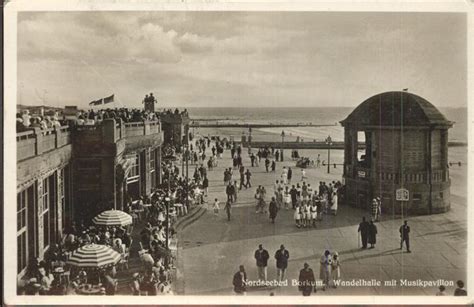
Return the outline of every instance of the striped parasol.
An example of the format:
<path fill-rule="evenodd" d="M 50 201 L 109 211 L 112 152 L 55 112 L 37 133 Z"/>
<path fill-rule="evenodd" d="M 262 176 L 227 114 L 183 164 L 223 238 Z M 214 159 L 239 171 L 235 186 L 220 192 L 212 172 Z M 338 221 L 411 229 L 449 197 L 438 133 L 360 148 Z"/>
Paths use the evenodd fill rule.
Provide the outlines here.
<path fill-rule="evenodd" d="M 122 211 L 118 210 L 108 210 L 101 213 L 93 219 L 93 221 L 96 225 L 109 226 L 124 226 L 132 224 L 133 222 L 132 216 Z"/>
<path fill-rule="evenodd" d="M 105 245 L 93 244 L 89 244 L 79 248 L 74 251 L 67 262 L 70 265 L 78 267 L 87 268 L 94 268 L 105 267 L 117 264 L 121 259 L 121 255 L 115 251 L 111 248 Z"/>

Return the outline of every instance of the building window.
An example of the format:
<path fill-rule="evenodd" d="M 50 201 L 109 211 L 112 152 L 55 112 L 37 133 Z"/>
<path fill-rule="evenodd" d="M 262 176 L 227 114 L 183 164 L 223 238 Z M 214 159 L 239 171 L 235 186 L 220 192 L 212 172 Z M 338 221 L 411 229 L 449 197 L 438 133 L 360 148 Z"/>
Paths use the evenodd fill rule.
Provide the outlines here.
<path fill-rule="evenodd" d="M 421 201 L 422 197 L 420 193 L 414 193 L 413 196 L 413 201 Z"/>
<path fill-rule="evenodd" d="M 28 257 L 27 246 L 27 208 L 28 198 L 27 189 L 17 194 L 17 272 L 19 273 L 26 268 L 27 264 Z"/>
<path fill-rule="evenodd" d="M 49 245 L 50 241 L 50 235 L 49 237 L 50 232 L 49 207 L 50 203 L 49 186 L 49 177 L 43 180 L 43 194 L 42 192 L 43 209 L 41 215 L 42 220 L 43 218 L 43 241 L 44 245 L 43 246 L 45 250 Z"/>
<path fill-rule="evenodd" d="M 131 169 L 128 177 L 127 178 L 127 182 L 131 182 L 138 181 L 140 176 L 139 160 L 139 156 L 137 154 L 132 160 Z"/>
<path fill-rule="evenodd" d="M 440 192 L 439 194 L 439 198 L 442 199 L 443 199 L 443 195 L 444 197 L 443 192 Z"/>

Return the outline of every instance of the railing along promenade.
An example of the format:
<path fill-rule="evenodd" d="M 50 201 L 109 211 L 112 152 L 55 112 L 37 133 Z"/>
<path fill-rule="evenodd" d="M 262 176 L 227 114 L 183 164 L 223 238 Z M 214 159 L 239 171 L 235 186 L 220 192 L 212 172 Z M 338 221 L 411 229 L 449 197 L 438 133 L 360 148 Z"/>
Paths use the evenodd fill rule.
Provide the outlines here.
<path fill-rule="evenodd" d="M 44 130 L 40 128 L 32 128 L 27 131 L 17 133 L 17 161 L 22 161 L 65 146 L 71 144 L 74 132 L 81 136 L 106 140 L 108 142 L 115 142 L 126 137 L 152 135 L 153 134 L 161 133 L 160 121 L 150 121 L 123 123 L 124 122 L 117 123 L 113 120 L 104 120 L 103 122 L 93 125 L 78 125 L 73 128 L 66 126 L 56 127 Z"/>

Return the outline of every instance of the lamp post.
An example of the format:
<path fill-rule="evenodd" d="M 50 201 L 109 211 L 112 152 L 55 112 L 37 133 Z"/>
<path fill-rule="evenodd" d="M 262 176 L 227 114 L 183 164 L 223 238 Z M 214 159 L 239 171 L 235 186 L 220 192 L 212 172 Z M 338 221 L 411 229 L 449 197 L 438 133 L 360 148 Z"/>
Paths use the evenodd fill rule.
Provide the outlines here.
<path fill-rule="evenodd" d="M 328 159 L 327 172 L 329 175 L 330 171 L 330 149 L 332 144 L 332 140 L 330 136 L 328 134 L 328 136 L 325 141 L 328 146 Z"/>
<path fill-rule="evenodd" d="M 283 152 L 284 142 L 285 132 L 282 130 L 281 134 L 282 140 L 281 152 L 281 156 L 280 161 L 282 161 L 282 163 L 284 159 L 283 156 Z"/>

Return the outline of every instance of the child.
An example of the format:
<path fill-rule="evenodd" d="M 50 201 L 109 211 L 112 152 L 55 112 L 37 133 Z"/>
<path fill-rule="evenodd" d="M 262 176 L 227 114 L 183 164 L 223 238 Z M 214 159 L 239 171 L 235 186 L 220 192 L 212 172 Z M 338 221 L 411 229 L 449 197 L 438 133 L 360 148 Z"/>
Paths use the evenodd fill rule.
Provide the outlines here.
<path fill-rule="evenodd" d="M 296 223 L 297 228 L 300 228 L 300 218 L 301 220 L 300 208 L 301 207 L 297 206 L 294 213 L 295 225 Z"/>
<path fill-rule="evenodd" d="M 214 212 L 215 215 L 217 216 L 219 212 L 219 203 L 217 198 L 216 197 L 213 208 Z"/>

